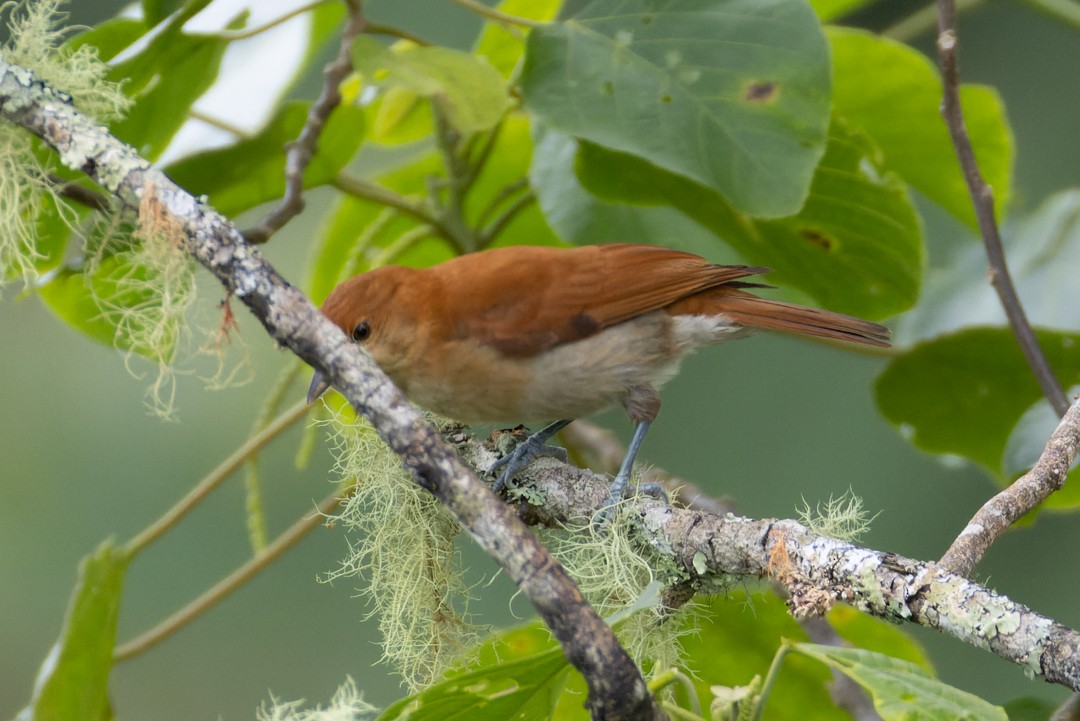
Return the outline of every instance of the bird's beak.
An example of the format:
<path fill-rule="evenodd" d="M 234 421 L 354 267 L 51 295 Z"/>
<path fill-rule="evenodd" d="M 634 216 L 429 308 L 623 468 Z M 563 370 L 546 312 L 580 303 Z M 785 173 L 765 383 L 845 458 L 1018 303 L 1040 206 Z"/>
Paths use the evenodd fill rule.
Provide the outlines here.
<path fill-rule="evenodd" d="M 317 369 L 314 373 L 307 395 L 307 403 L 310 404 L 316 400 L 331 387 L 331 383 L 325 379 L 324 375 Z"/>

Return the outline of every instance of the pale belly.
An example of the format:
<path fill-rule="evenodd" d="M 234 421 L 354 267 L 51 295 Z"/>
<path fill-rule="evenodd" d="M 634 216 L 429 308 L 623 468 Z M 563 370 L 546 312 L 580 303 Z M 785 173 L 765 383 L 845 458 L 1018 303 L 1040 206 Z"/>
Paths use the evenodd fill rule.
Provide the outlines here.
<path fill-rule="evenodd" d="M 504 423 L 539 422 L 584 417 L 623 403 L 633 388 L 643 386 L 659 387 L 676 374 L 682 359 L 701 346 L 744 336 L 750 331 L 718 317 L 696 316 L 671 316 L 660 310 L 606 329 L 586 339 L 561 345 L 529 359 L 509 358 L 492 349 L 467 348 L 448 354 L 446 364 L 424 377 L 413 376 L 398 382 L 415 403 L 442 415 L 469 423 Z"/>

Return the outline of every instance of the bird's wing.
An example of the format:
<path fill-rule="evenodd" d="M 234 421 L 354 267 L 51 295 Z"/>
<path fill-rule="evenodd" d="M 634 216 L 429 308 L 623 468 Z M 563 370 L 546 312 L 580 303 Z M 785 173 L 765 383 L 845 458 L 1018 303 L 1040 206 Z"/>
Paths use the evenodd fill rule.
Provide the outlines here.
<path fill-rule="evenodd" d="M 588 337 L 607 327 L 665 307 L 694 293 L 767 271 L 758 267 L 713 265 L 698 256 L 671 249 L 644 245 L 620 244 L 564 249 L 536 247 L 515 247 L 468 256 L 447 263 L 444 277 L 449 295 L 468 305 L 469 335 L 509 355 L 533 355 L 554 346 Z"/>

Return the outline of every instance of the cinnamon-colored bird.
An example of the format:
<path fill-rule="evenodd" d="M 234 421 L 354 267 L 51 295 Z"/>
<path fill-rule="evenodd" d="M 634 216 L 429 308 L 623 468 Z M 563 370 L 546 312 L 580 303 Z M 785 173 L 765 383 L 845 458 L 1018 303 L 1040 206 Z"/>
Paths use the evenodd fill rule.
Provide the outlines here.
<path fill-rule="evenodd" d="M 436 413 L 466 422 L 515 423 L 525 421 L 553 421 L 491 469 L 507 465 L 495 486 L 498 491 L 559 430 L 575 419 L 621 404 L 636 427 L 628 453 L 615 480 L 609 505 L 621 499 L 638 447 L 661 405 L 657 388 L 673 376 L 683 358 L 700 347 L 745 336 L 757 328 L 876 346 L 888 346 L 889 331 L 884 326 L 849 316 L 756 297 L 745 289 L 766 286 L 741 280 L 767 271 L 762 267 L 714 265 L 693 254 L 654 246 L 619 244 L 573 248 L 509 247 L 465 255 L 426 269 L 386 266 L 347 280 L 334 289 L 323 305 L 324 314 L 358 342 L 411 400 Z M 329 387 L 317 371 L 307 396 L 311 402 Z"/>

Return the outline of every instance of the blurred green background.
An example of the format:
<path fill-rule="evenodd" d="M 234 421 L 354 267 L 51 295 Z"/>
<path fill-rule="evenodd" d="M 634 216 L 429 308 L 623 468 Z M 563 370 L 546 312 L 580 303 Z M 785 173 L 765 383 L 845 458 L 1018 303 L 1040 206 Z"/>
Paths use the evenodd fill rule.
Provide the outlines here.
<path fill-rule="evenodd" d="M 162 422 L 147 414 L 142 401 L 147 381 L 132 378 L 115 350 L 91 342 L 52 317 L 37 299 L 7 288 L 0 309 L 0 409 L 0 445 L 4 460 L 0 494 L 0 718 L 11 718 L 30 697 L 34 675 L 59 630 L 78 561 L 105 538 L 127 539 L 158 517 L 247 436 L 254 415 L 287 358 L 246 314 L 240 324 L 257 374 L 252 384 L 210 392 L 193 376 L 179 379 L 179 422 Z M 664 409 L 644 448 L 643 459 L 732 498 L 747 515 L 791 517 L 804 499 L 812 503 L 852 488 L 878 516 L 864 543 L 924 560 L 937 557 L 993 489 L 983 472 L 960 464 L 947 464 L 917 453 L 875 412 L 870 387 L 883 362 L 784 338 L 762 336 L 693 357 L 664 393 Z M 386 704 L 401 693 L 377 661 L 376 630 L 349 586 L 316 583 L 345 553 L 346 541 L 340 529 L 319 529 L 288 555 L 190 627 L 144 655 L 116 667 L 112 685 L 115 710 L 121 719 L 249 719 L 269 696 L 325 702 L 348 673 L 376 704 Z M 1016 2 L 989 2 L 961 18 L 961 72 L 965 81 L 994 84 L 1003 94 L 1018 141 L 1014 212 L 1028 211 L 1053 191 L 1076 185 L 1080 148 L 1074 137 L 1080 97 L 1075 71 L 1080 65 L 1080 36 Z M 119 640 L 130 639 L 184 604 L 247 558 L 241 484 L 234 478 L 174 531 L 136 560 L 127 579 Z M 1068 561 L 1080 535 L 1074 516 L 1045 514 L 1034 526 L 1014 531 L 995 546 L 977 573 L 993 587 L 1071 627 L 1080 627 L 1080 580 Z M 1028 695 L 1060 701 L 1067 691 L 1025 678 L 1020 669 L 945 637 L 909 628 L 928 647 L 943 679 L 998 703 Z M 271 532 L 280 531 L 329 492 L 329 455 L 321 448 L 306 471 L 292 465 L 300 430 L 294 429 L 265 453 L 263 467 Z M 405 26 L 436 42 L 464 44 L 478 25 L 473 16 L 445 1 L 367 2 L 371 18 Z M 308 212 L 266 246 L 266 254 L 291 280 L 302 282 L 309 241 L 329 195 L 314 193 Z M 482 621 L 504 625 L 529 612 L 520 599 L 510 608 L 510 586 L 502 579 L 482 591 Z M 975 242 L 964 230 L 932 213 L 927 217 L 932 259 L 946 256 L 950 246 Z M 120 5 L 98 0 L 76 0 L 70 8 L 73 22 L 93 23 Z M 465 543 L 467 563 L 478 577 L 492 575 L 493 566 Z M 202 277 L 202 303 L 214 304 L 222 295 L 210 278 Z M 920 5 L 890 0 L 884 12 L 901 17 Z M 600 420 L 627 437 L 628 423 L 613 412 Z M 857 19 L 874 28 L 888 20 L 876 10 Z"/>

